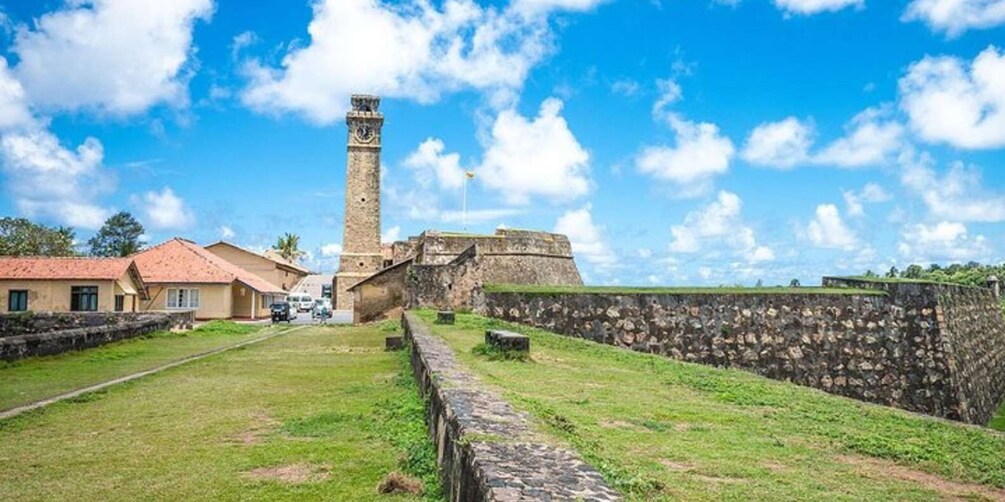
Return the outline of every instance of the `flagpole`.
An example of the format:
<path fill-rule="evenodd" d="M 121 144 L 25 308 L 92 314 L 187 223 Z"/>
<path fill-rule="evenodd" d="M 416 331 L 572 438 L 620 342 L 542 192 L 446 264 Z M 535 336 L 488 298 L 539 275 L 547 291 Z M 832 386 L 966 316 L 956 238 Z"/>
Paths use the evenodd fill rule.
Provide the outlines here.
<path fill-rule="evenodd" d="M 464 178 L 464 182 L 462 194 L 462 223 L 463 231 L 467 232 L 466 207 L 466 195 L 469 176 L 466 174 Z"/>

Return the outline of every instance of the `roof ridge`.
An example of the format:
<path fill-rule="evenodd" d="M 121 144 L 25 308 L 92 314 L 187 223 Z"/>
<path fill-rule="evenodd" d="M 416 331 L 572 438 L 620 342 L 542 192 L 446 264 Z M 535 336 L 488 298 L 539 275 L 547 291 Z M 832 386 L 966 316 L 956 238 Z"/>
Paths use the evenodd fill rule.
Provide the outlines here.
<path fill-rule="evenodd" d="M 239 279 L 238 275 L 223 267 L 212 259 L 209 257 L 219 258 L 212 253 L 199 246 L 192 241 L 176 238 L 186 249 L 211 265 L 225 273 L 232 276 L 232 280 L 237 280 Z M 206 252 L 208 254 L 203 254 L 196 249 L 195 248 Z"/>

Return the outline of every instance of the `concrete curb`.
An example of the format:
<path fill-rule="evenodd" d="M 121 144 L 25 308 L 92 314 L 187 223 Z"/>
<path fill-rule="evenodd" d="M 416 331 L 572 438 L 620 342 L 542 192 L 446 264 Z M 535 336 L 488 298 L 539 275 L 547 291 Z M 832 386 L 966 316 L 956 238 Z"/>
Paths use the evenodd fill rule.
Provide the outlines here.
<path fill-rule="evenodd" d="M 273 338 L 309 327 L 311 325 L 304 325 L 290 329 L 276 332 L 257 338 L 195 354 L 157 367 L 142 371 L 69 392 L 61 394 L 32 403 L 0 411 L 0 420 L 11 418 L 32 410 L 42 408 L 55 403 L 100 390 L 119 384 L 134 380 L 192 362 L 234 349 L 259 343 Z"/>

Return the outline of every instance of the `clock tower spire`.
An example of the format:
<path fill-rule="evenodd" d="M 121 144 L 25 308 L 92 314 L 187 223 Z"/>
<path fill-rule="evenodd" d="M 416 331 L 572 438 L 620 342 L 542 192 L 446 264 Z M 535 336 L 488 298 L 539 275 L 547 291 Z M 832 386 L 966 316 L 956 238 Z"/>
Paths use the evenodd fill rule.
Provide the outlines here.
<path fill-rule="evenodd" d="M 380 166 L 382 115 L 379 111 L 380 97 L 368 95 L 352 95 L 351 100 L 351 109 L 347 114 L 346 120 L 348 131 L 346 183 L 346 195 L 343 246 L 339 268 L 335 278 L 333 290 L 335 308 L 339 310 L 352 310 L 353 298 L 348 289 L 360 280 L 380 270 L 383 264 L 380 239 L 381 224 L 380 219 Z"/>

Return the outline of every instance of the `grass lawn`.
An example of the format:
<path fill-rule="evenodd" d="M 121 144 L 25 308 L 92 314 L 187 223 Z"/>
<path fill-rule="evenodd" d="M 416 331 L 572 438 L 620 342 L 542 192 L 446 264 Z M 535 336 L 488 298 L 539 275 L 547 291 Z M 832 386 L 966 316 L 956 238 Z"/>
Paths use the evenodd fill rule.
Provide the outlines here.
<path fill-rule="evenodd" d="M 189 356 L 252 338 L 261 330 L 260 326 L 244 325 L 226 321 L 213 321 L 191 331 L 178 333 L 158 332 L 144 337 L 125 340 L 82 351 L 70 352 L 58 355 L 26 359 L 8 363 L 0 361 L 0 410 L 8 409 L 162 365 Z"/>
<path fill-rule="evenodd" d="M 234 350 L 0 422 L 0 493 L 3 500 L 380 500 L 416 500 L 418 495 L 377 495 L 376 486 L 390 472 L 400 470 L 423 479 L 432 493 L 438 493 L 435 477 L 435 452 L 427 438 L 423 421 L 424 409 L 408 371 L 407 354 L 383 352 L 385 328 L 316 327 L 292 332 L 252 346 Z"/>
<path fill-rule="evenodd" d="M 722 370 L 609 347 L 471 315 L 458 315 L 456 326 L 432 326 L 457 352 L 459 359 L 503 393 L 516 406 L 532 413 L 544 432 L 571 445 L 603 473 L 610 483 L 632 499 L 747 500 L 934 500 L 959 496 L 977 500 L 1005 498 L 1005 435 L 979 427 L 965 426 L 843 398 L 733 370 Z M 493 360 L 473 353 L 488 326 L 507 327 L 532 336 L 530 361 Z M 432 321 L 435 312 L 421 312 L 424 319 Z"/>
<path fill-rule="evenodd" d="M 713 295 L 742 294 L 827 294 L 852 295 L 885 296 L 885 292 L 872 289 L 805 287 L 648 287 L 622 286 L 561 286 L 539 285 L 485 284 L 484 291 L 492 293 L 518 293 L 544 295 L 565 294 L 709 294 Z"/>
<path fill-rule="evenodd" d="M 992 428 L 1005 432 L 1005 402 L 1003 402 L 998 409 L 995 417 L 993 417 L 989 425 Z"/>

